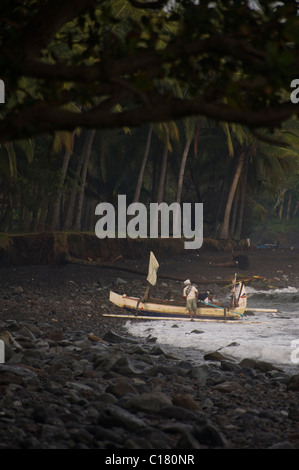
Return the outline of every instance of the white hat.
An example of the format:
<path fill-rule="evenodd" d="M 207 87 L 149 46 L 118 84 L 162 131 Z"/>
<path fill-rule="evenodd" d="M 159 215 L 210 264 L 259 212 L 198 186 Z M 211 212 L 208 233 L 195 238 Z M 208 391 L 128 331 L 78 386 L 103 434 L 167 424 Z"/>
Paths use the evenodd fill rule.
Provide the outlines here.
<path fill-rule="evenodd" d="M 184 285 L 188 285 L 191 284 L 191 283 L 190 279 L 188 279 L 184 281 Z"/>

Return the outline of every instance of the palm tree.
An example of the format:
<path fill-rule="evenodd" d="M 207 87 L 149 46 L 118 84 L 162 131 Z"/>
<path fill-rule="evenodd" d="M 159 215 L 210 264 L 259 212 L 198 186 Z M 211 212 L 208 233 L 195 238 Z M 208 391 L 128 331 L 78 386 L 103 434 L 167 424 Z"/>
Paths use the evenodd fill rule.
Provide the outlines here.
<path fill-rule="evenodd" d="M 180 204 L 182 195 L 183 183 L 186 165 L 187 160 L 193 137 L 194 139 L 195 129 L 199 133 L 200 130 L 201 118 L 196 118 L 188 117 L 184 119 L 184 127 L 186 140 L 181 160 L 179 173 L 177 187 L 176 202 Z"/>
<path fill-rule="evenodd" d="M 230 220 L 232 205 L 241 176 L 243 172 L 242 187 L 240 193 L 242 196 L 242 203 L 240 207 L 239 220 L 235 234 L 236 238 L 240 238 L 241 234 L 242 215 L 244 210 L 245 195 L 247 180 L 247 173 L 249 169 L 254 170 L 263 178 L 269 189 L 276 188 L 279 183 L 285 175 L 289 173 L 291 168 L 294 168 L 294 164 L 298 163 L 299 147 L 299 123 L 291 121 L 284 124 L 283 130 L 269 137 L 268 131 L 261 131 L 257 137 L 240 125 L 238 131 L 232 134 L 239 139 L 235 145 L 238 159 L 234 174 L 227 199 L 224 217 L 219 236 L 220 239 L 228 239 L 230 235 Z M 283 134 L 284 142 L 280 141 Z"/>
<path fill-rule="evenodd" d="M 230 233 L 229 227 L 230 229 L 230 219 L 232 206 L 240 176 L 243 169 L 245 159 L 246 151 L 244 148 L 241 148 L 240 151 L 236 168 L 232 183 L 231 184 L 229 192 L 227 199 L 225 210 L 224 217 L 219 236 L 220 239 L 228 240 Z"/>
<path fill-rule="evenodd" d="M 26 140 L 20 140 L 13 142 L 9 142 L 0 146 L 0 195 L 2 191 L 3 202 L 4 200 L 6 205 L 0 221 L 0 226 L 2 230 L 7 230 L 11 228 L 12 221 L 15 193 L 14 189 L 17 184 L 18 178 L 18 171 L 17 152 L 22 152 L 26 157 L 27 163 L 32 163 L 34 154 L 34 142 L 31 138 Z"/>
<path fill-rule="evenodd" d="M 171 121 L 172 122 L 164 123 L 160 124 L 160 129 L 165 132 L 160 133 L 161 138 L 164 143 L 163 153 L 160 171 L 160 175 L 159 180 L 157 194 L 157 203 L 159 204 L 163 201 L 163 197 L 165 192 L 165 181 L 167 169 L 168 154 L 172 151 L 171 139 L 178 140 L 179 136 L 179 131 L 177 126 L 175 122 Z"/>
<path fill-rule="evenodd" d="M 153 124 L 149 124 L 147 136 L 146 140 L 146 144 L 143 157 L 142 162 L 138 176 L 137 182 L 133 199 L 133 203 L 138 202 L 140 197 L 141 190 L 143 182 L 145 169 L 148 158 L 150 147 L 153 129 Z"/>
<path fill-rule="evenodd" d="M 227 240 L 230 235 L 230 220 L 232 207 L 240 177 L 242 173 L 248 150 L 246 143 L 250 137 L 243 126 L 234 124 L 230 126 L 225 122 L 223 127 L 228 140 L 228 147 L 230 156 L 233 157 L 237 154 L 237 162 L 234 175 L 231 183 L 226 202 L 223 221 L 220 229 L 219 238 Z M 236 141 L 235 145 L 232 141 Z"/>
<path fill-rule="evenodd" d="M 54 138 L 53 146 L 55 150 L 61 150 L 62 147 L 65 147 L 64 157 L 59 179 L 57 190 L 56 198 L 54 202 L 51 222 L 50 225 L 50 231 L 54 231 L 60 228 L 60 218 L 61 200 L 67 171 L 71 155 L 73 151 L 74 143 L 74 137 L 75 133 L 62 132 L 58 132 Z"/>
<path fill-rule="evenodd" d="M 84 160 L 82 170 L 81 181 L 78 202 L 78 208 L 75 222 L 74 227 L 75 230 L 80 230 L 81 226 L 82 213 L 83 205 L 83 200 L 85 191 L 86 181 L 88 166 L 90 158 L 92 146 L 95 134 L 95 129 L 93 129 L 88 132 L 86 139 L 85 145 L 83 150 Z"/>

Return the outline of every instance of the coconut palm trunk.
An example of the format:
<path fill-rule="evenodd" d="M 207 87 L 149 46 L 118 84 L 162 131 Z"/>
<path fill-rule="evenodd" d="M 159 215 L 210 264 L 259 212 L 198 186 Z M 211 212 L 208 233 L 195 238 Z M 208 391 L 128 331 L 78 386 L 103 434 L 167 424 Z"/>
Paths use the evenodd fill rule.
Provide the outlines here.
<path fill-rule="evenodd" d="M 219 236 L 220 239 L 228 240 L 230 234 L 229 227 L 231 211 L 234 198 L 239 180 L 243 168 L 245 157 L 245 153 L 242 149 L 241 152 L 235 173 L 231 187 L 229 192 L 225 210 L 224 217 Z"/>
<path fill-rule="evenodd" d="M 57 195 L 54 203 L 51 222 L 50 229 L 51 231 L 58 230 L 60 227 L 60 214 L 61 200 L 66 174 L 70 158 L 72 152 L 70 150 L 66 150 L 64 156 L 64 158 L 60 176 L 59 185 L 58 183 Z"/>
<path fill-rule="evenodd" d="M 139 201 L 142 185 L 143 182 L 145 169 L 148 157 L 150 148 L 152 134 L 153 128 L 153 124 L 150 124 L 147 135 L 147 140 L 141 167 L 139 173 L 135 191 L 133 202 L 134 203 Z"/>
<path fill-rule="evenodd" d="M 166 141 L 164 145 L 164 149 L 163 153 L 159 182 L 158 187 L 157 200 L 158 204 L 162 203 L 165 189 L 165 181 L 167 166 L 168 157 L 169 149 L 169 132 L 167 126 L 165 127 L 166 133 Z"/>
<path fill-rule="evenodd" d="M 235 233 L 235 237 L 237 240 L 241 239 L 244 212 L 245 208 L 245 204 L 247 185 L 247 180 L 248 168 L 249 158 L 248 153 L 245 158 L 244 167 L 242 174 L 242 183 L 240 199 L 240 205 L 237 223 Z"/>
<path fill-rule="evenodd" d="M 180 204 L 181 200 L 183 184 L 185 169 L 190 147 L 192 141 L 192 137 L 188 137 L 190 138 L 187 138 L 182 157 L 179 174 L 178 180 L 177 191 L 176 202 Z"/>
<path fill-rule="evenodd" d="M 83 151 L 84 153 L 84 162 L 82 170 L 81 181 L 78 203 L 78 207 L 74 229 L 79 231 L 81 228 L 81 223 L 83 206 L 85 190 L 87 173 L 91 152 L 92 145 L 95 134 L 95 129 L 91 129 L 88 133 L 84 147 Z"/>

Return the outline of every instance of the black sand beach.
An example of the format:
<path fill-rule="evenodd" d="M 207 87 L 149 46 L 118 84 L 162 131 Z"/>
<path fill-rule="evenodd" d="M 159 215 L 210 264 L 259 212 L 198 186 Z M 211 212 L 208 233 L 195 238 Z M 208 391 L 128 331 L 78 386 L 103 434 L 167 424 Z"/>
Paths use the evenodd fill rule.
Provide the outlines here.
<path fill-rule="evenodd" d="M 237 449 L 299 448 L 299 375 L 289 376 L 268 363 L 257 362 L 249 359 L 237 364 L 218 354 L 209 357 L 199 366 L 185 360 L 180 353 L 158 344 L 150 337 L 143 341 L 129 336 L 124 329 L 122 320 L 104 318 L 101 314 L 119 310 L 108 302 L 108 293 L 110 288 L 143 293 L 146 284 L 144 275 L 136 273 L 147 271 L 147 260 L 123 260 L 116 263 L 121 270 L 71 264 L 60 266 L 25 266 L 1 268 L 0 318 L 1 336 L 6 343 L 6 362 L 0 366 L 1 412 L 0 420 L 1 448 L 62 449 L 165 449 L 176 451 L 180 449 L 222 448 Z M 167 288 L 181 291 L 183 279 L 189 278 L 204 289 L 208 287 L 220 292 L 231 280 L 236 268 L 229 266 L 216 266 L 230 261 L 232 257 L 228 252 L 195 252 L 186 254 L 160 260 L 159 281 L 154 290 L 159 294 Z M 246 251 L 249 263 L 245 270 L 238 267 L 238 276 L 246 279 L 249 284 L 268 286 L 299 286 L 299 252 L 289 249 Z"/>

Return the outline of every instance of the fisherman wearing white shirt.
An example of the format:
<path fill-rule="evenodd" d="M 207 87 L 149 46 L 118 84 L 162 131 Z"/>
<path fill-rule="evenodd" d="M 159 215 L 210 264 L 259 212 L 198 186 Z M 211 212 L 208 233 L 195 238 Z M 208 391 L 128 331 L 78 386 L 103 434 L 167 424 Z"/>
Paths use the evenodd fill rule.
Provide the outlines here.
<path fill-rule="evenodd" d="M 183 296 L 186 300 L 186 307 L 189 312 L 189 313 L 191 320 L 196 317 L 197 301 L 198 295 L 199 293 L 197 289 L 193 284 L 192 286 L 190 279 L 187 279 L 184 283 L 185 287 L 183 292 Z"/>

